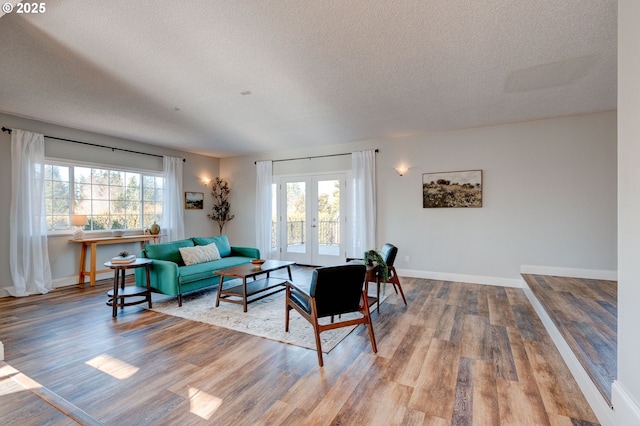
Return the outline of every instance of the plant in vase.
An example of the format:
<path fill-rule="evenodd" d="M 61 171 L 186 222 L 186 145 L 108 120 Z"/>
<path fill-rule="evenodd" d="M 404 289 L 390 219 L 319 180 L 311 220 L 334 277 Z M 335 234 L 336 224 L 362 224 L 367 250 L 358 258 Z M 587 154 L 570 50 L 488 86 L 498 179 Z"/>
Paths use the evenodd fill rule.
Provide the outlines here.
<path fill-rule="evenodd" d="M 381 275 L 380 276 L 381 280 L 383 283 L 384 288 L 386 288 L 386 283 L 389 277 L 389 270 L 387 265 L 380 252 L 373 249 L 371 249 L 365 252 L 364 257 L 365 263 L 372 265 L 375 263 L 378 267 Z"/>
<path fill-rule="evenodd" d="M 231 190 L 229 184 L 226 180 L 216 177 L 211 184 L 212 191 L 211 193 L 214 199 L 213 213 L 207 215 L 207 216 L 218 223 L 220 235 L 221 235 L 225 224 L 233 219 L 234 215 L 230 214 L 230 204 L 228 200 Z"/>

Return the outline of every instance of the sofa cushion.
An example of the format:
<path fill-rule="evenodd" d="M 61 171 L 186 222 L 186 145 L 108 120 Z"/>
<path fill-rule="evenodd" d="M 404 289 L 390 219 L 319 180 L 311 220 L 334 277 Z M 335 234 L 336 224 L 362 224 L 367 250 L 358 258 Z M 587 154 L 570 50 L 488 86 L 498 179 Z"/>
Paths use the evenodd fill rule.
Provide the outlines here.
<path fill-rule="evenodd" d="M 229 241 L 227 235 L 219 235 L 221 236 L 207 237 L 196 237 L 192 238 L 193 242 L 197 245 L 207 245 L 215 242 L 221 257 L 228 257 L 231 253 L 231 249 Z"/>
<path fill-rule="evenodd" d="M 179 250 L 185 265 L 190 265 L 202 263 L 220 259 L 221 257 L 215 243 L 212 243 L 207 245 L 201 246 L 200 245 L 192 247 L 180 247 Z"/>
<path fill-rule="evenodd" d="M 194 245 L 193 241 L 189 239 L 185 240 L 179 240 L 171 242 L 154 244 L 145 244 L 146 257 L 153 259 L 172 261 L 180 265 L 184 265 L 184 263 L 179 250 L 182 247 L 193 247 Z"/>

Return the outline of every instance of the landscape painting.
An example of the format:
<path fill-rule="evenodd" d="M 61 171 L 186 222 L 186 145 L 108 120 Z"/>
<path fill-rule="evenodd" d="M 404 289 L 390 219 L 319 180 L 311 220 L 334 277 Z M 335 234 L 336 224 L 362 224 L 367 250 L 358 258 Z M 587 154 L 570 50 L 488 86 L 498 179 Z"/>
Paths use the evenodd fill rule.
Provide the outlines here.
<path fill-rule="evenodd" d="M 471 170 L 469 171 L 463 171 L 432 173 L 427 173 L 423 174 L 423 208 L 460 207 L 482 207 L 482 170 Z"/>
<path fill-rule="evenodd" d="M 203 205 L 204 193 L 198 192 L 185 192 L 185 209 L 203 209 Z"/>

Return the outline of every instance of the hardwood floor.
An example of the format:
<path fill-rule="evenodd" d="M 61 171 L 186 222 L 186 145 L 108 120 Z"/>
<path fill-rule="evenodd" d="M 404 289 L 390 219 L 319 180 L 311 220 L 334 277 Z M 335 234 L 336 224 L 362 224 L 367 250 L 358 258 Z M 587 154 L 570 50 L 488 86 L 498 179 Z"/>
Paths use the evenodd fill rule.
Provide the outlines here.
<path fill-rule="evenodd" d="M 408 306 L 392 291 L 378 314 L 373 314 L 378 353 L 372 353 L 365 327 L 360 326 L 325 357 L 325 368 L 318 368 L 315 351 L 157 313 L 134 306 L 125 308 L 112 320 L 105 294 L 112 283 L 100 281 L 95 288 L 64 288 L 47 295 L 0 299 L 0 337 L 5 347 L 5 363 L 44 387 L 37 392 L 15 390 L 13 375 L 4 371 L 0 381 L 0 424 L 43 424 L 40 420 L 11 417 L 31 396 L 49 392 L 69 404 L 49 424 L 67 424 L 64 420 L 111 425 L 178 424 L 182 425 L 213 424 L 251 425 L 255 424 L 444 425 L 592 425 L 598 422 L 522 290 L 509 288 L 408 278 L 401 278 Z M 54 397 L 51 402 L 32 406 L 31 411 L 45 419 L 43 412 L 57 406 Z M 308 270 L 295 267 L 293 280 L 306 279 Z"/>
<path fill-rule="evenodd" d="M 611 405 L 611 387 L 617 373 L 617 282 L 611 281 L 522 274 L 532 292 L 541 303 L 569 346 L 607 402 Z"/>

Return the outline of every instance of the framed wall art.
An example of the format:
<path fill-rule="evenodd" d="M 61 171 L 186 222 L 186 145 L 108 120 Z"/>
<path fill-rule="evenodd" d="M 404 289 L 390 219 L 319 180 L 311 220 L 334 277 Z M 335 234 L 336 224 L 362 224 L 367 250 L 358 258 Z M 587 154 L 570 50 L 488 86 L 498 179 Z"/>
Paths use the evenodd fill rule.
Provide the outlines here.
<path fill-rule="evenodd" d="M 204 193 L 200 192 L 185 192 L 185 209 L 203 209 Z"/>
<path fill-rule="evenodd" d="M 423 208 L 445 208 L 468 207 L 482 207 L 482 170 L 470 170 L 468 171 L 461 171 L 430 173 L 424 173 L 422 181 L 423 197 Z"/>

